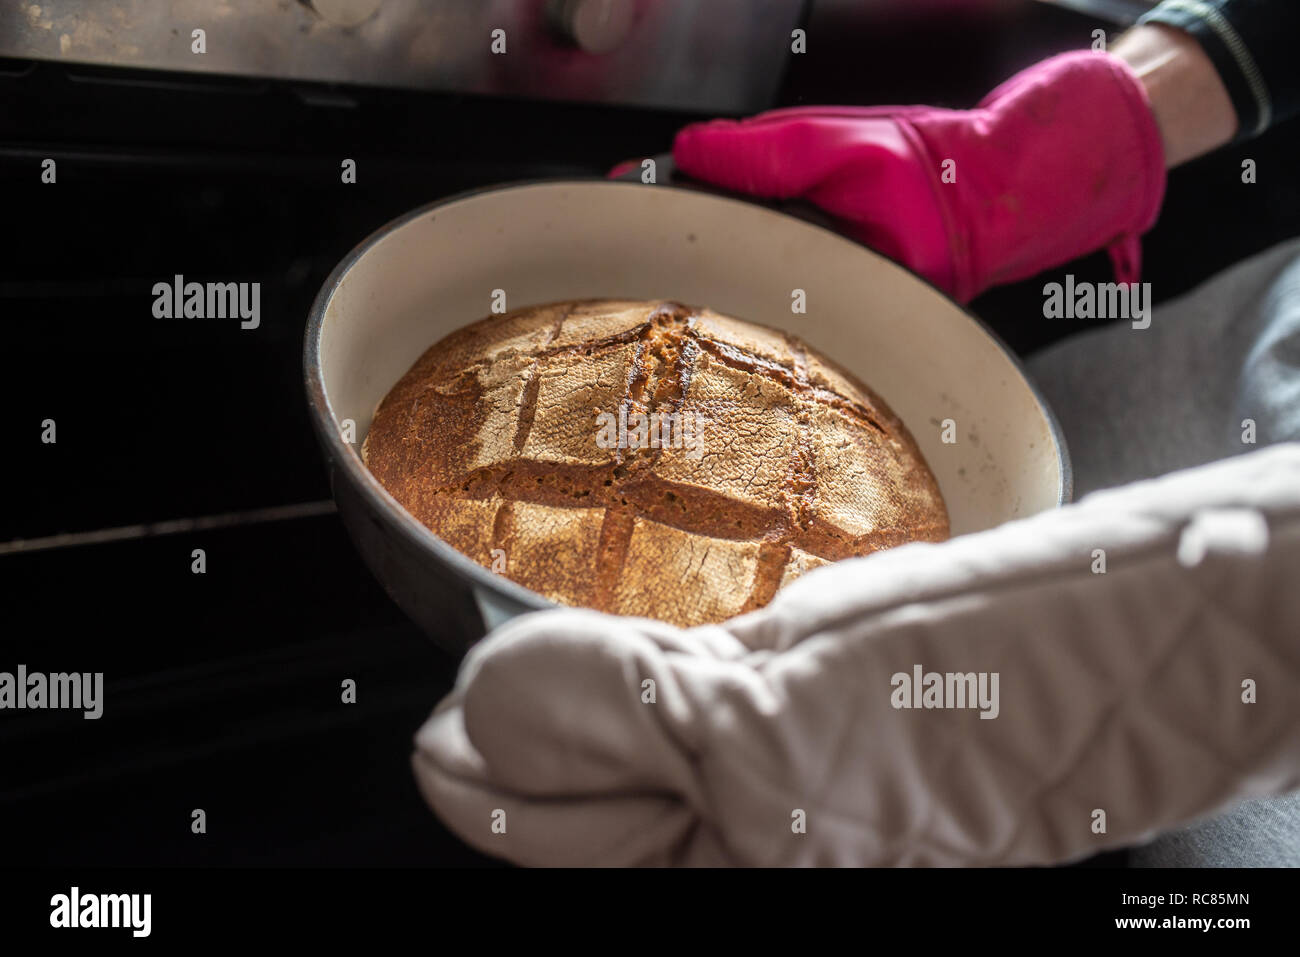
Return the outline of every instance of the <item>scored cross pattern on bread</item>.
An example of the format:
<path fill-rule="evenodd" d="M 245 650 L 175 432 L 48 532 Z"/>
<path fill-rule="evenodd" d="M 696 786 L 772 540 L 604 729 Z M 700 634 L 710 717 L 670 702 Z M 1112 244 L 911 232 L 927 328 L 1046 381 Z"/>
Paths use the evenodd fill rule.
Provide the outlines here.
<path fill-rule="evenodd" d="M 936 482 L 905 426 L 877 395 L 789 334 L 677 303 L 592 300 L 540 305 L 485 319 L 454 332 L 427 350 L 381 402 L 361 452 L 368 468 L 409 513 L 454 547 L 487 568 L 503 553 L 507 577 L 557 602 L 689 625 L 714 622 L 765 605 L 784 584 L 819 565 L 915 540 L 938 541 L 948 537 L 948 517 Z M 672 443 L 610 445 L 599 441 L 601 413 L 616 417 L 621 412 L 691 417 L 695 447 Z"/>

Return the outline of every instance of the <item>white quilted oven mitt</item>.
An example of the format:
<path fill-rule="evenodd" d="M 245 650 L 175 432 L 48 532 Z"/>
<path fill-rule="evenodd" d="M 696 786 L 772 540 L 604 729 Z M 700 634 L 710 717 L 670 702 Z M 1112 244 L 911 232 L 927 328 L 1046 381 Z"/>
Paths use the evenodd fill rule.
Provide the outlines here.
<path fill-rule="evenodd" d="M 936 545 L 915 544 L 816 570 L 781 592 L 767 608 L 719 626 L 683 630 L 652 621 L 568 609 L 535 613 L 510 622 L 471 649 L 452 692 L 417 733 L 414 767 L 422 793 L 441 818 L 470 844 L 488 853 L 529 865 L 1029 865 L 1067 861 L 1138 841 L 1232 802 L 1300 787 L 1300 445 L 1285 445 L 1088 497 L 1076 505 Z"/>

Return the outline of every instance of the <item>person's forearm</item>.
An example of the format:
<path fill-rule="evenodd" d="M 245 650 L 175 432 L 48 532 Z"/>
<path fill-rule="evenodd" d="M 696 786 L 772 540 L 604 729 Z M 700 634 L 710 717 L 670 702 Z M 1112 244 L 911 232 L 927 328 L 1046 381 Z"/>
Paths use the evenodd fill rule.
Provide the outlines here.
<path fill-rule="evenodd" d="M 1194 38 L 1177 29 L 1155 24 L 1136 26 L 1123 35 L 1112 48 L 1112 52 L 1127 62 L 1141 79 L 1150 99 L 1165 151 L 1166 165 L 1171 168 L 1230 143 L 1236 132 L 1238 119 L 1230 97 L 1212 62 Z"/>

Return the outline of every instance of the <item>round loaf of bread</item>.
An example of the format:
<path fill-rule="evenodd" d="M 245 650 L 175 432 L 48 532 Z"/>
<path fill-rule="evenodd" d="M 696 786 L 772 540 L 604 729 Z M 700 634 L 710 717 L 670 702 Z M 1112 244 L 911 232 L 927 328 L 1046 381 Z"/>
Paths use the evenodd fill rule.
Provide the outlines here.
<path fill-rule="evenodd" d="M 816 566 L 916 540 L 939 541 L 948 536 L 948 516 L 936 482 L 906 427 L 875 393 L 792 336 L 712 312 L 667 302 L 593 300 L 529 307 L 465 326 L 429 348 L 380 403 L 363 447 L 363 460 L 385 488 L 418 520 L 471 559 L 557 602 L 688 625 L 716 622 L 765 605 L 782 586 Z"/>

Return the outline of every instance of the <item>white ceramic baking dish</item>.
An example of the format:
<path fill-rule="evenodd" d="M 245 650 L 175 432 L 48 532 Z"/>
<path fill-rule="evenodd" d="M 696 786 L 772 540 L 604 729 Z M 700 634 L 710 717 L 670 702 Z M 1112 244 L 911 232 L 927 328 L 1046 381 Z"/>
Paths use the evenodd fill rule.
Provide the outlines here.
<path fill-rule="evenodd" d="M 358 455 L 375 407 L 428 345 L 461 326 L 487 315 L 500 289 L 509 309 L 550 301 L 595 297 L 673 299 L 793 332 L 852 372 L 884 397 L 912 431 L 943 492 L 955 534 L 969 533 L 1058 506 L 1070 497 L 1068 454 L 1052 414 L 1015 359 L 978 320 L 923 280 L 885 258 L 827 229 L 752 202 L 682 188 L 596 180 L 525 183 L 456 196 L 412 212 L 371 235 L 334 270 L 315 301 L 307 329 L 305 359 L 307 394 L 343 520 L 370 566 L 393 597 L 428 633 L 455 651 L 515 613 L 549 606 L 548 600 L 472 562 L 415 521 L 368 472 Z M 807 313 L 791 311 L 798 289 L 803 291 Z M 348 419 L 355 426 L 347 442 L 343 425 Z"/>

